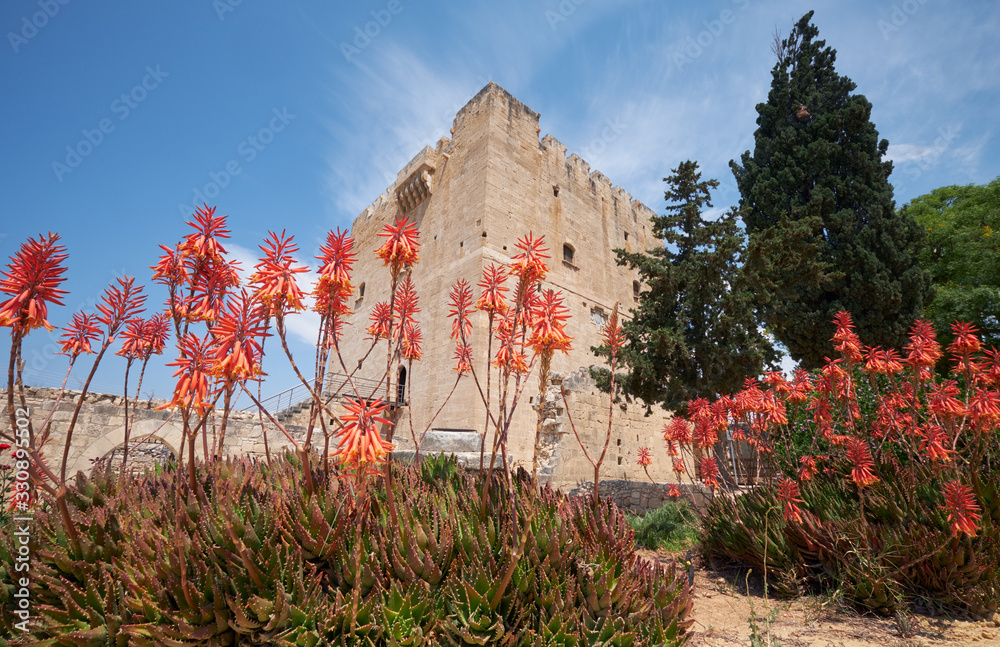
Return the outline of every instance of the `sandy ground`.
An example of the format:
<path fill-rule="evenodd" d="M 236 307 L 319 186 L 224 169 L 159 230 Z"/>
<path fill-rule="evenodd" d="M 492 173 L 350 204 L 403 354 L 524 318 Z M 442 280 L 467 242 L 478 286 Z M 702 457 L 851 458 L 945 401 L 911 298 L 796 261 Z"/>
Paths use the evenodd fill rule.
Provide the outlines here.
<path fill-rule="evenodd" d="M 873 645 L 881 647 L 1000 646 L 1000 613 L 987 620 L 968 621 L 922 616 L 910 616 L 902 621 L 910 626 L 905 636 L 897 619 L 863 616 L 826 598 L 804 597 L 793 600 L 764 599 L 763 579 L 751 573 L 748 588 L 746 571 L 733 568 L 714 569 L 696 561 L 694 619 L 689 647 L 720 647 L 766 645 L 790 647 L 810 646 L 831 647 L 865 647 Z M 752 642 L 751 603 L 757 619 L 758 642 Z M 647 552 L 648 557 L 665 561 L 674 559 L 670 554 Z M 766 621 L 769 616 L 774 618 L 769 627 Z"/>

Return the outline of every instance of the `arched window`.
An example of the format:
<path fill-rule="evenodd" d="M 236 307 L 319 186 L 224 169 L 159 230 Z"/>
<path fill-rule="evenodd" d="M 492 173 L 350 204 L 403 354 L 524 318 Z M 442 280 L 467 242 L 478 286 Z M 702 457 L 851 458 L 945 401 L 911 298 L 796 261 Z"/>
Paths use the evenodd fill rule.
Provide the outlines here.
<path fill-rule="evenodd" d="M 563 261 L 572 265 L 574 261 L 574 256 L 575 250 L 570 244 L 567 243 L 563 245 Z"/>
<path fill-rule="evenodd" d="M 123 443 L 108 453 L 95 465 L 94 470 L 101 469 L 117 474 L 121 471 L 123 461 L 127 459 L 126 467 L 130 477 L 136 478 L 142 475 L 145 471 L 154 469 L 156 465 L 165 465 L 172 462 L 176 462 L 177 457 L 174 449 L 162 439 L 152 435 L 130 440 L 126 459 L 125 444 Z"/>
<path fill-rule="evenodd" d="M 640 283 L 637 281 L 633 281 L 633 296 L 636 301 L 640 300 L 639 299 L 640 293 Z"/>
<path fill-rule="evenodd" d="M 397 399 L 396 406 L 405 406 L 406 402 L 405 395 L 406 397 L 406 382 L 407 372 L 405 367 L 400 366 L 398 370 L 397 387 Z"/>

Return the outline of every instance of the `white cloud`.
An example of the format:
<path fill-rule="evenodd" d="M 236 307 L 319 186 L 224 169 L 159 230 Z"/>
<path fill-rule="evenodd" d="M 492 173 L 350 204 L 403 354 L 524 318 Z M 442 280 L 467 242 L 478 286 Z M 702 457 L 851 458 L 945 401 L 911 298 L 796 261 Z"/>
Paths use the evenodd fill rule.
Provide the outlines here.
<path fill-rule="evenodd" d="M 303 302 L 306 307 L 305 311 L 288 315 L 286 321 L 288 332 L 308 347 L 315 347 L 320 323 L 320 316 L 311 310 L 315 300 L 309 294 L 317 279 L 315 267 L 310 267 L 308 272 L 296 275 L 298 284 L 306 295 Z M 236 243 L 229 242 L 226 246 L 229 255 L 241 264 L 240 277 L 244 284 L 247 284 L 261 253 L 253 251 Z M 301 255 L 297 253 L 296 257 L 301 265 L 309 266 Z"/>
<path fill-rule="evenodd" d="M 455 113 L 489 80 L 453 69 L 446 73 L 434 69 L 417 54 L 390 42 L 372 44 L 349 74 L 340 79 L 338 85 L 346 85 L 358 102 L 346 106 L 341 103 L 344 93 L 331 98 L 339 107 L 337 120 L 326 123 L 333 140 L 327 158 L 330 169 L 328 187 L 337 208 L 353 216 L 359 213 L 393 182 L 398 171 L 424 147 L 449 134 Z"/>

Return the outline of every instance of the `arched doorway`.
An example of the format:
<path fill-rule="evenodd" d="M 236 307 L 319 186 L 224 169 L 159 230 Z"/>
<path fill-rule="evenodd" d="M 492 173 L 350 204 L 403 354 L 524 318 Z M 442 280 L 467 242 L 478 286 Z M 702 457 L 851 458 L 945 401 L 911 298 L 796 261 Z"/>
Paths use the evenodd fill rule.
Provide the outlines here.
<path fill-rule="evenodd" d="M 126 467 L 131 477 L 138 477 L 160 465 L 177 462 L 177 453 L 175 449 L 160 437 L 153 435 L 148 435 L 141 438 L 130 439 Z M 102 457 L 94 466 L 94 470 L 101 469 L 106 470 L 110 473 L 118 474 L 121 469 L 125 446 L 123 442 Z"/>
<path fill-rule="evenodd" d="M 398 370 L 397 383 L 397 391 L 396 406 L 406 406 L 406 401 L 405 397 L 406 393 L 406 386 L 407 372 L 405 367 L 400 366 Z"/>

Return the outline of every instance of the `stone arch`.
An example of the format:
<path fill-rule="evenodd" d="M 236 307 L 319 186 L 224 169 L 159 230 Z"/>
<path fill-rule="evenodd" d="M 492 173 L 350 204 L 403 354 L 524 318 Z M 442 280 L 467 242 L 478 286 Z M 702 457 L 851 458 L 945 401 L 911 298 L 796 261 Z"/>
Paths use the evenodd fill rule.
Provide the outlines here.
<path fill-rule="evenodd" d="M 178 462 L 178 449 L 172 446 L 157 435 L 148 435 L 140 438 L 130 437 L 129 446 L 128 464 L 129 470 L 133 476 L 139 476 L 154 465 L 169 462 Z M 115 473 L 119 471 L 125 445 L 124 442 L 103 457 L 104 462 L 103 469 L 109 469 Z"/>
<path fill-rule="evenodd" d="M 121 425 L 105 433 L 91 442 L 78 444 L 74 441 L 68 461 L 67 474 L 74 475 L 79 471 L 89 474 L 94 461 L 109 455 L 117 448 L 123 444 L 125 439 L 125 427 Z M 174 455 L 178 455 L 183 433 L 181 429 L 172 423 L 165 423 L 161 420 L 136 420 L 130 434 L 130 443 L 143 438 L 154 437 L 170 448 Z"/>

